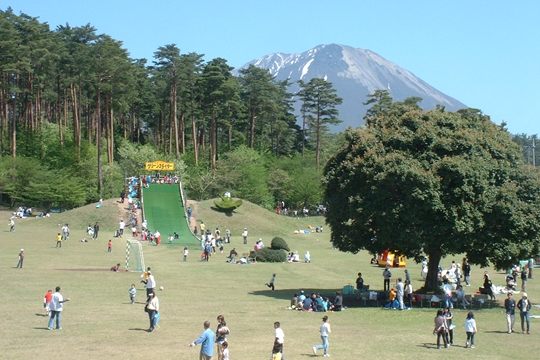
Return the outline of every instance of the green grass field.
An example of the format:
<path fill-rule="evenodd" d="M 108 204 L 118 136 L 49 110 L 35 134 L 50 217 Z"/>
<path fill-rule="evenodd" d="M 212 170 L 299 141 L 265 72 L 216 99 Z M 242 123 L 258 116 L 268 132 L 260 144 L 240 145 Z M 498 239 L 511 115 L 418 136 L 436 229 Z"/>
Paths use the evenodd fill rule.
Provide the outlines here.
<path fill-rule="evenodd" d="M 273 339 L 273 321 L 280 321 L 285 332 L 285 355 L 288 360 L 314 358 L 311 348 L 321 341 L 317 331 L 323 314 L 285 310 L 292 295 L 302 289 L 330 295 L 355 280 L 357 272 L 362 272 L 371 289 L 382 289 L 381 269 L 369 264 L 369 253 L 347 254 L 331 249 L 328 228 L 321 234 L 293 235 L 293 231 L 323 224 L 323 218 L 291 219 L 266 211 L 247 202 L 231 216 L 211 210 L 211 201 L 196 203 L 194 216 L 211 228 L 230 228 L 233 234 L 232 242 L 225 251 L 235 246 L 239 253 L 248 251 L 260 236 L 267 245 L 275 235 L 285 238 L 292 250 L 310 251 L 313 263 L 281 264 L 228 265 L 223 254 L 213 255 L 208 263 L 199 261 L 200 253 L 197 246 L 191 246 L 188 262 L 182 262 L 181 247 L 144 245 L 145 263 L 152 268 L 159 287 L 164 285 L 164 291 L 157 292 L 161 307 L 160 329 L 147 334 L 148 318 L 143 309 L 145 297 L 140 282 L 140 274 L 127 272 L 113 273 L 108 269 L 119 261 L 123 265 L 125 257 L 125 240 L 114 239 L 113 253 L 107 253 L 106 244 L 115 228 L 123 209 L 110 199 L 100 210 L 91 205 L 43 219 L 17 220 L 15 233 L 9 233 L 7 224 L 9 213 L 0 211 L 0 263 L 4 288 L 3 305 L 0 309 L 3 327 L 0 345 L 2 359 L 33 359 L 47 357 L 67 359 L 198 359 L 200 347 L 190 349 L 187 345 L 201 334 L 203 321 L 210 320 L 214 330 L 217 316 L 223 313 L 231 330 L 229 338 L 231 359 L 269 359 Z M 435 309 L 415 309 L 403 312 L 352 306 L 342 312 L 328 314 L 332 328 L 329 353 L 335 359 L 396 358 L 446 359 L 451 358 L 500 359 L 534 359 L 538 354 L 539 319 L 531 319 L 532 335 L 507 334 L 504 311 L 500 308 L 475 311 L 479 332 L 476 338 L 476 349 L 464 349 L 465 335 L 463 328 L 466 311 L 455 309 L 455 348 L 435 350 L 435 338 L 432 334 Z M 58 285 L 62 286 L 64 296 L 72 299 L 65 306 L 61 331 L 48 331 L 42 304 L 43 294 Z M 87 243 L 78 242 L 84 235 L 84 226 L 97 219 L 102 225 L 101 239 Z M 56 234 L 65 221 L 71 225 L 72 235 L 61 249 L 54 248 Z M 539 273 L 527 285 L 530 299 L 537 304 L 540 297 Z M 409 261 L 408 266 L 415 288 L 421 287 L 420 266 Z M 483 269 L 473 267 L 471 292 L 481 284 Z M 129 305 L 128 289 L 133 282 L 138 286 L 137 304 Z M 26 257 L 23 270 L 15 268 L 20 247 L 25 249 Z M 276 273 L 276 291 L 271 293 L 265 285 L 272 273 Z M 250 234 L 248 246 L 241 244 L 240 231 L 248 226 Z M 489 270 L 496 284 L 504 283 L 504 274 Z M 448 266 L 453 259 L 460 261 L 462 256 L 443 259 L 442 266 Z M 540 315 L 540 310 L 534 307 L 531 314 Z M 348 297 L 344 304 L 355 305 Z M 394 270 L 397 277 L 402 270 Z"/>

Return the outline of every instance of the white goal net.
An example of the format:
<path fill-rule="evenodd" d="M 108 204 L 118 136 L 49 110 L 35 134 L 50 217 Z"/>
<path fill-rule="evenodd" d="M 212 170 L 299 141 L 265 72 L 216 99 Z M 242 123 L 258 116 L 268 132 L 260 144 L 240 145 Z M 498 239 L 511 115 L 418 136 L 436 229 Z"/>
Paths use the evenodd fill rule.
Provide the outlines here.
<path fill-rule="evenodd" d="M 126 247 L 126 262 L 125 269 L 135 272 L 144 272 L 145 268 L 143 252 L 142 244 L 136 240 L 127 240 Z"/>

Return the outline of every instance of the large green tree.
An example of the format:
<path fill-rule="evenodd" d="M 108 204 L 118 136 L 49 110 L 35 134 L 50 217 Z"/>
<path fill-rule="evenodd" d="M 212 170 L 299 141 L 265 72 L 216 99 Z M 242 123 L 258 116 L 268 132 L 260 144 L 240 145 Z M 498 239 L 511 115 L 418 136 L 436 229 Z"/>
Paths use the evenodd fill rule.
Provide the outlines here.
<path fill-rule="evenodd" d="M 328 125 L 335 125 L 343 122 L 338 117 L 339 112 L 335 106 L 342 104 L 342 99 L 337 94 L 331 83 L 321 78 L 312 78 L 308 83 L 300 80 L 298 82 L 301 88 L 298 94 L 302 102 L 301 111 L 307 122 L 309 132 L 315 139 L 316 165 L 320 166 L 321 137 L 330 130 Z"/>
<path fill-rule="evenodd" d="M 503 128 L 492 123 L 488 117 L 473 109 L 468 109 L 454 113 L 440 109 L 424 112 L 418 109 L 414 101 L 394 104 L 387 109 L 367 117 L 367 127 L 356 130 L 348 130 L 345 135 L 345 146 L 327 162 L 324 172 L 325 200 L 329 205 L 328 221 L 334 242 L 341 251 L 357 252 L 364 249 L 375 253 L 389 248 L 418 261 L 428 257 L 429 270 L 424 289 L 433 290 L 437 285 L 437 267 L 444 256 L 465 253 L 471 263 L 486 266 L 491 263 L 500 270 L 519 260 L 530 257 L 538 251 L 540 224 L 538 217 L 540 213 L 538 172 L 531 167 L 524 165 L 519 147 L 511 141 L 509 133 Z"/>

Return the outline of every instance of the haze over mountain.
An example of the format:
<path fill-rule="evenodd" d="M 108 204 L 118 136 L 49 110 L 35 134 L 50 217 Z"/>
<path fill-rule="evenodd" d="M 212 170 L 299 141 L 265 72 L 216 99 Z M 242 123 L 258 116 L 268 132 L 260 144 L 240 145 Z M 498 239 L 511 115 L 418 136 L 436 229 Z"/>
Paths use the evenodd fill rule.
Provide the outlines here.
<path fill-rule="evenodd" d="M 343 104 L 339 106 L 339 118 L 344 122 L 336 126 L 331 127 L 332 132 L 342 131 L 348 126 L 356 128 L 364 124 L 363 118 L 368 107 L 361 104 L 367 100 L 367 95 L 372 93 L 376 90 L 388 89 L 394 101 L 402 101 L 407 98 L 417 96 L 423 99 L 420 105 L 425 110 L 434 108 L 439 104 L 452 111 L 468 107 L 457 100 L 439 91 L 422 80 L 409 71 L 400 67 L 369 50 L 336 44 L 318 46 L 302 53 L 291 54 L 277 53 L 271 54 L 245 64 L 242 68 L 247 68 L 250 64 L 267 69 L 279 80 L 289 79 L 293 83 L 288 91 L 295 93 L 300 89 L 296 81 L 301 79 L 306 82 L 315 77 L 322 78 L 332 83 L 339 96 L 343 98 Z M 297 115 L 300 104 L 296 103 Z"/>

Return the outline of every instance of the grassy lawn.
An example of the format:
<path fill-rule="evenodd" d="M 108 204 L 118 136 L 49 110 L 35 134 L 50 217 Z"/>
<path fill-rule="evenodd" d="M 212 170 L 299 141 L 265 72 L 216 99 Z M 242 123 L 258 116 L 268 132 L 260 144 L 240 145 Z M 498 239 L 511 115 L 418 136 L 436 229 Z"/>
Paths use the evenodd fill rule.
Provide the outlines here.
<path fill-rule="evenodd" d="M 305 251 L 310 250 L 312 264 L 278 264 L 230 265 L 225 262 L 225 254 L 215 254 L 208 263 L 199 261 L 200 251 L 192 245 L 187 263 L 182 261 L 181 247 L 164 244 L 157 247 L 144 244 L 145 265 L 152 267 L 158 286 L 164 286 L 164 291 L 157 292 L 161 307 L 160 329 L 147 334 L 148 318 L 143 309 L 145 297 L 139 273 L 110 273 L 109 268 L 118 262 L 125 264 L 125 239 L 114 239 L 113 253 L 108 253 L 106 244 L 122 215 L 122 209 L 109 199 L 100 210 L 92 205 L 60 214 L 52 214 L 51 219 L 28 219 L 16 221 L 16 233 L 8 233 L 9 212 L 0 212 L 0 261 L 5 289 L 0 315 L 3 320 L 3 334 L 0 338 L 0 359 L 34 359 L 46 356 L 68 359 L 198 359 L 199 347 L 190 349 L 187 345 L 201 334 L 203 321 L 210 320 L 214 330 L 217 316 L 223 313 L 231 330 L 229 338 L 231 359 L 269 359 L 273 339 L 273 321 L 280 321 L 285 332 L 285 355 L 288 360 L 313 358 L 311 347 L 321 342 L 317 331 L 323 314 L 285 310 L 292 295 L 302 289 L 332 295 L 345 285 L 354 283 L 357 272 L 362 272 L 366 283 L 373 289 L 382 289 L 382 270 L 369 264 L 369 253 L 347 254 L 331 249 L 328 228 L 321 234 L 293 235 L 293 230 L 324 225 L 322 218 L 295 219 L 282 217 L 246 203 L 231 216 L 211 211 L 211 200 L 194 204 L 194 221 L 203 221 L 211 230 L 231 228 L 233 243 L 225 247 L 226 254 L 234 245 L 240 253 L 247 252 L 260 237 L 268 246 L 275 235 L 285 238 L 292 250 L 298 250 L 302 258 Z M 487 359 L 534 359 L 538 354 L 539 319 L 531 319 L 532 335 L 507 334 L 504 311 L 500 308 L 475 311 L 479 332 L 476 338 L 476 349 L 464 349 L 465 335 L 463 327 L 466 311 L 454 310 L 455 348 L 435 350 L 435 338 L 432 334 L 435 309 L 415 309 L 401 312 L 372 308 L 357 307 L 352 299 L 346 299 L 345 304 L 354 305 L 341 312 L 328 314 L 332 328 L 329 353 L 336 359 L 397 358 L 445 359 L 452 357 Z M 62 286 L 64 296 L 73 300 L 65 305 L 61 331 L 48 331 L 42 303 L 44 293 L 58 285 Z M 101 231 L 99 240 L 81 244 L 85 226 L 100 220 Z M 56 235 L 60 230 L 59 224 L 67 222 L 71 225 L 72 235 L 61 249 L 54 248 Z M 540 298 L 539 272 L 527 285 L 530 299 L 537 304 Z M 420 266 L 409 261 L 408 266 L 415 288 L 421 287 Z M 483 269 L 473 268 L 471 292 L 481 285 Z M 138 286 L 137 304 L 129 305 L 128 289 L 133 282 Z M 23 270 L 15 268 L 20 247 L 25 249 L 26 257 Z M 249 231 L 249 245 L 242 245 L 240 233 L 245 226 Z M 504 275 L 489 269 L 495 284 L 504 283 Z M 272 292 L 264 285 L 276 273 L 276 291 Z M 444 258 L 442 265 L 448 267 L 454 258 Z M 394 276 L 403 275 L 403 270 L 395 269 Z M 540 314 L 539 308 L 533 308 L 532 315 Z M 520 329 L 518 314 L 516 330 Z"/>

